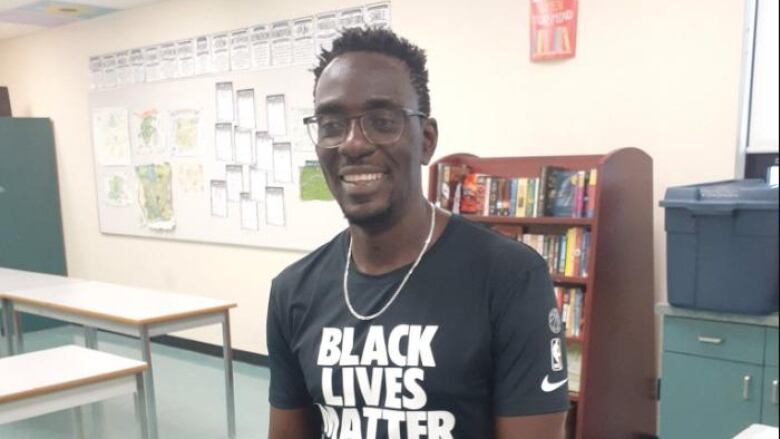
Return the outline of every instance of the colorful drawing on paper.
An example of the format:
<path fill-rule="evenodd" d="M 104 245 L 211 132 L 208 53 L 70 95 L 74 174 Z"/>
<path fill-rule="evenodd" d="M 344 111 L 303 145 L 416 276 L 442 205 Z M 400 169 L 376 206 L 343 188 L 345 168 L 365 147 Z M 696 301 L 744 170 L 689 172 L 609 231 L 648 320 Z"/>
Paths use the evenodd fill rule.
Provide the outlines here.
<path fill-rule="evenodd" d="M 531 61 L 553 60 L 571 58 L 576 55 L 576 41 L 578 4 L 577 0 L 530 0 L 530 45 Z"/>
<path fill-rule="evenodd" d="M 131 160 L 130 153 L 130 145 L 128 121 L 128 113 L 126 109 L 122 108 L 102 108 L 96 109 L 93 113 L 93 141 L 96 152 L 98 163 L 105 166 L 112 165 L 129 165 Z"/>
<path fill-rule="evenodd" d="M 199 112 L 196 110 L 179 110 L 171 113 L 171 142 L 174 156 L 187 156 L 189 157 L 198 155 L 200 151 L 199 142 Z"/>
<path fill-rule="evenodd" d="M 136 154 L 149 154 L 162 152 L 164 148 L 161 132 L 162 127 L 160 115 L 156 109 L 151 109 L 138 113 L 133 114 L 131 127 L 132 141 Z"/>
<path fill-rule="evenodd" d="M 300 197 L 302 201 L 329 201 L 334 199 L 328 187 L 320 166 L 317 162 L 312 163 L 307 161 L 305 166 L 300 168 Z"/>
<path fill-rule="evenodd" d="M 112 172 L 104 177 L 103 182 L 105 203 L 112 206 L 126 206 L 130 204 L 131 199 L 130 194 L 129 179 L 126 173 L 122 172 Z"/>
<path fill-rule="evenodd" d="M 174 163 L 174 175 L 177 186 L 183 193 L 202 193 L 204 190 L 204 176 L 203 165 L 200 163 L 178 162 L 180 163 Z"/>
<path fill-rule="evenodd" d="M 172 172 L 170 163 L 138 165 L 135 169 L 139 187 L 139 203 L 145 224 L 150 230 L 173 230 L 175 226 L 172 191 Z"/>

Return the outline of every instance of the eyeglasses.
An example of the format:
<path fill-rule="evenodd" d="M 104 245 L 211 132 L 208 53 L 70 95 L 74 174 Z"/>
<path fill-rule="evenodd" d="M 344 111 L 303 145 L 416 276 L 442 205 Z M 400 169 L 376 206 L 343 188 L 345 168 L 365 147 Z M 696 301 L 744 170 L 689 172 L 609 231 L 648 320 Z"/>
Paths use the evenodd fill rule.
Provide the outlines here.
<path fill-rule="evenodd" d="M 303 123 L 307 126 L 307 130 L 312 141 L 318 147 L 327 149 L 336 148 L 343 144 L 349 133 L 352 119 L 358 119 L 363 135 L 368 142 L 378 145 L 384 145 L 391 144 L 399 140 L 405 128 L 408 117 L 428 117 L 424 113 L 406 108 L 386 109 L 372 109 L 356 115 L 349 116 L 341 114 L 326 114 L 307 117 L 303 119 Z"/>

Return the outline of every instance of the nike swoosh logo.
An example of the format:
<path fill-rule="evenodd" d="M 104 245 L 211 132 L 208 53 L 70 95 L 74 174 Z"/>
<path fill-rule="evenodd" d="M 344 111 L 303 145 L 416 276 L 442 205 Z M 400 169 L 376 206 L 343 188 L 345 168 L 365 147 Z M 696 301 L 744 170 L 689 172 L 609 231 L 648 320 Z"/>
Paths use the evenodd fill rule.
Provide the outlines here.
<path fill-rule="evenodd" d="M 546 375 L 542 383 L 541 382 L 541 387 L 542 391 L 548 393 L 553 391 L 559 388 L 565 384 L 568 380 L 568 378 L 564 379 L 564 380 L 552 383 L 549 382 L 549 375 Z"/>

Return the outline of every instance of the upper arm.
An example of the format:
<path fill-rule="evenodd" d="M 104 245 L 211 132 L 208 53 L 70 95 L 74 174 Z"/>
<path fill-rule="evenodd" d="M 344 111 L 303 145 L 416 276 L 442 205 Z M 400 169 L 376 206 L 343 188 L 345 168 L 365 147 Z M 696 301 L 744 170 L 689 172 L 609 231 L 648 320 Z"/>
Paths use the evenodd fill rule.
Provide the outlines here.
<path fill-rule="evenodd" d="M 313 407 L 298 409 L 288 410 L 271 407 L 268 439 L 318 439 L 320 435 L 319 417 Z"/>
<path fill-rule="evenodd" d="M 303 371 L 296 355 L 291 346 L 291 338 L 287 316 L 284 305 L 280 304 L 280 299 L 272 286 L 271 297 L 269 303 L 266 332 L 269 363 L 271 375 L 270 379 L 269 398 L 271 405 L 277 408 L 289 410 L 298 409 L 312 405 L 312 401 L 307 389 Z"/>
<path fill-rule="evenodd" d="M 566 412 L 548 414 L 517 417 L 499 417 L 495 418 L 496 439 L 538 438 L 551 439 L 563 439 L 565 435 Z"/>
<path fill-rule="evenodd" d="M 500 284 L 495 292 L 499 301 L 494 305 L 493 340 L 494 376 L 493 380 L 494 410 L 496 416 L 509 418 L 539 415 L 567 411 L 569 407 L 566 363 L 565 334 L 557 319 L 553 324 L 553 317 L 558 315 L 552 284 L 546 265 L 538 265 L 534 268 L 508 275 L 506 282 Z"/>

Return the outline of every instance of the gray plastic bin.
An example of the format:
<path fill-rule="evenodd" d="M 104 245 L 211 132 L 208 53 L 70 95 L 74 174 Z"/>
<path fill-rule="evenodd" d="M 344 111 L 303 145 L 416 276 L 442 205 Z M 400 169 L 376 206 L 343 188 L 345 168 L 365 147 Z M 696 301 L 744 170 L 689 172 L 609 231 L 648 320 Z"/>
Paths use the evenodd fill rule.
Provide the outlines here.
<path fill-rule="evenodd" d="M 778 188 L 769 186 L 762 180 L 737 180 L 668 188 L 664 200 L 659 203 L 665 210 L 665 229 L 667 233 L 667 283 L 669 303 L 676 306 L 726 312 L 753 314 L 767 314 L 778 311 Z"/>

